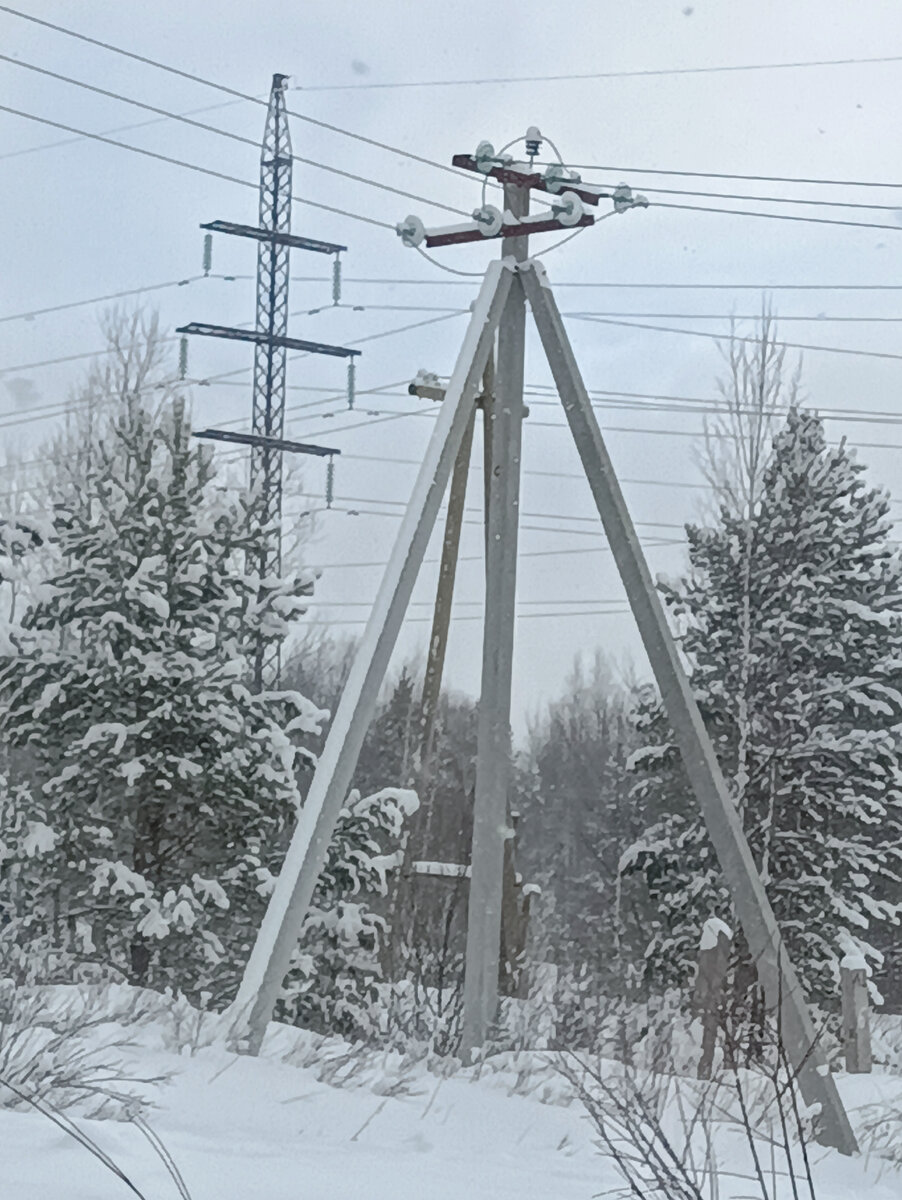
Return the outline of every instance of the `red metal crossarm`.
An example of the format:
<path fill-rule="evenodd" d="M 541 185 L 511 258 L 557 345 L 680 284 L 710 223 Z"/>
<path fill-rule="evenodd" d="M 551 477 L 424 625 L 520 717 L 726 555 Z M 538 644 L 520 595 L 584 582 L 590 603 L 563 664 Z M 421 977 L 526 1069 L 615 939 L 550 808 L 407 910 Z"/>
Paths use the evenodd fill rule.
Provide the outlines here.
<path fill-rule="evenodd" d="M 429 248 L 460 244 L 475 241 L 488 241 L 500 238 L 517 237 L 547 232 L 560 232 L 564 228 L 554 216 L 546 218 L 530 218 L 510 224 L 505 223 L 500 232 L 492 238 L 488 238 L 475 226 L 460 226 L 437 230 L 427 233 L 424 244 Z M 592 214 L 585 214 L 569 228 L 592 226 L 596 220 Z"/>
<path fill-rule="evenodd" d="M 537 172 L 529 170 L 524 164 L 494 165 L 487 173 L 481 169 L 475 156 L 468 154 L 457 154 L 452 157 L 452 165 L 459 168 L 469 170 L 484 177 L 489 176 L 507 184 L 531 188 L 551 194 L 557 194 L 555 190 L 549 186 L 545 177 Z M 612 193 L 603 189 L 585 186 L 575 181 L 563 180 L 557 191 L 564 190 L 574 192 L 586 203 L 597 205 L 600 199 L 611 198 Z"/>

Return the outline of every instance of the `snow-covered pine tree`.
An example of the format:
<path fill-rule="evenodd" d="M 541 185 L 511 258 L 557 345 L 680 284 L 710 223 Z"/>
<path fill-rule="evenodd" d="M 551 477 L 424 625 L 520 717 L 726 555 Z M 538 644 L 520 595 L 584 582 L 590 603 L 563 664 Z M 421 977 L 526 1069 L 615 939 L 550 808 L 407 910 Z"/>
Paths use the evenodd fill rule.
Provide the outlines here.
<path fill-rule="evenodd" d="M 20 787 L 9 812 L 17 828 L 38 829 L 43 900 L 30 920 L 43 922 L 42 938 L 75 957 L 109 963 L 134 982 L 227 991 L 262 911 L 261 883 L 274 867 L 301 802 L 295 778 L 296 735 L 315 730 L 320 713 L 298 693 L 255 695 L 248 689 L 248 662 L 258 630 L 283 631 L 309 588 L 298 576 L 263 584 L 244 567 L 254 561 L 257 522 L 253 501 L 214 487 L 210 453 L 192 444 L 182 404 L 171 398 L 152 411 L 134 394 L 94 443 L 91 469 L 59 489 L 55 506 L 56 565 L 21 622 L 16 649 L 0 671 L 0 732 L 30 764 L 34 813 Z"/>
<path fill-rule="evenodd" d="M 876 963 L 902 905 L 902 771 L 898 752 L 902 710 L 902 563 L 888 539 L 892 529 L 887 495 L 867 484 L 863 467 L 845 445 L 828 448 L 818 416 L 795 407 L 776 438 L 751 528 L 745 713 L 745 785 L 736 794 L 743 825 L 794 961 L 811 996 L 835 999 L 838 960 L 852 949 Z M 647 744 L 631 761 L 639 777 L 634 794 L 645 818 L 646 832 L 624 857 L 623 870 L 644 882 L 644 904 L 629 896 L 642 963 L 652 986 L 690 981 L 702 922 L 714 913 L 730 920 L 729 897 L 658 700 L 648 694 L 639 709 L 639 726 Z M 739 560 L 748 544 L 744 517 L 725 508 L 715 528 L 688 527 L 690 573 L 663 588 L 665 600 L 680 624 L 693 688 L 728 780 L 735 778 L 739 745 L 737 691 L 744 600 Z"/>
<path fill-rule="evenodd" d="M 366 1036 L 376 1031 L 375 1011 L 378 1005 L 378 984 L 382 976 L 381 953 L 388 930 L 386 920 L 376 907 L 389 894 L 389 878 L 403 863 L 407 821 L 418 809 L 417 795 L 411 790 L 388 787 L 363 798 L 356 790 L 351 793 L 333 835 L 325 868 L 318 882 L 311 909 L 307 914 L 277 1014 L 286 1020 L 314 1030 L 349 1037 Z"/>
<path fill-rule="evenodd" d="M 67 978 L 86 960 L 135 980 L 230 999 L 297 814 L 310 748 L 316 745 L 321 712 L 294 688 L 256 697 L 246 687 L 259 630 L 281 637 L 304 602 L 308 584 L 297 576 L 261 582 L 254 573 L 260 532 L 256 505 L 247 495 L 216 480 L 209 455 L 190 442 L 183 408 L 165 386 L 156 320 L 113 313 L 104 323 L 110 354 L 89 375 L 76 398 L 66 432 L 53 448 L 54 471 L 26 502 L 0 514 L 0 584 L 5 619 L 0 625 L 0 854 L 0 963 L 21 978 Z M 403 821 L 416 804 L 413 795 L 388 789 L 362 799 L 352 793 L 328 857 L 286 993 L 284 1014 L 342 1032 L 364 1027 L 379 967 L 374 947 L 384 925 L 370 906 L 385 890 L 385 876 L 396 864 Z M 140 397 L 162 395 L 152 407 Z"/>

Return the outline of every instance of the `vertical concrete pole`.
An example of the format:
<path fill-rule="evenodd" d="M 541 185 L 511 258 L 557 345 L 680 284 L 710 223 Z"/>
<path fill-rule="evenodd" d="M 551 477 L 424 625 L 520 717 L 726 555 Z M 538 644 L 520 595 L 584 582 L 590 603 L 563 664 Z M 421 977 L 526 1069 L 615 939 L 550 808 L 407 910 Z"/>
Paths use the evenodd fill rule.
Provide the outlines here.
<path fill-rule="evenodd" d="M 482 675 L 477 738 L 477 761 L 465 971 L 462 1052 L 465 1059 L 484 1042 L 497 1013 L 504 868 L 504 842 L 512 833 L 508 826 L 507 799 L 511 760 L 510 714 L 518 535 L 526 307 L 521 281 L 515 276 L 499 323 L 494 403 L 491 407 L 490 432 L 491 475 L 486 488 L 487 509 L 486 588 Z M 528 214 L 529 189 L 510 184 L 505 186 L 505 209 L 518 218 Z M 502 241 L 502 254 L 523 262 L 528 254 L 528 238 L 523 236 Z"/>

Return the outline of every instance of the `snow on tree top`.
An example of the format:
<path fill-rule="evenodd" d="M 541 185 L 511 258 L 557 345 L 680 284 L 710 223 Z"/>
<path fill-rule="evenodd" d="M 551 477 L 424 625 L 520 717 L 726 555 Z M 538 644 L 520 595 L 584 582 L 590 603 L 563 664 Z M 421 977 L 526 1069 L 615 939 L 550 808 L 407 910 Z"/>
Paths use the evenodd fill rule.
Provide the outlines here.
<path fill-rule="evenodd" d="M 725 936 L 728 940 L 732 940 L 733 934 L 731 928 L 722 920 L 713 916 L 705 921 L 699 945 L 699 951 L 715 949 L 721 935 Z"/>

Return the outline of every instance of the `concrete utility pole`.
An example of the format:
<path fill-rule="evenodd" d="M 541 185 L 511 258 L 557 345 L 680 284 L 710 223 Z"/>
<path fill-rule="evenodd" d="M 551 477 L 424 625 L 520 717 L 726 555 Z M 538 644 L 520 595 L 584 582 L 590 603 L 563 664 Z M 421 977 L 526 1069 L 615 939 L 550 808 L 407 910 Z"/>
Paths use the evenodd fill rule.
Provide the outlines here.
<path fill-rule="evenodd" d="M 491 471 L 486 483 L 486 587 L 481 690 L 478 719 L 474 821 L 468 910 L 462 1050 L 465 1059 L 484 1042 L 497 1010 L 498 999 L 505 841 L 514 835 L 508 824 L 508 791 L 511 760 L 510 712 L 514 632 L 523 401 L 526 302 L 520 279 L 515 279 L 499 325 L 495 401 L 486 434 L 491 451 Z M 518 222 L 529 213 L 529 190 L 516 183 L 507 183 L 504 192 L 504 207 Z M 528 257 L 528 235 L 505 240 L 501 250 L 519 264 Z"/>
<path fill-rule="evenodd" d="M 777 1012 L 783 1042 L 807 1104 L 818 1107 L 818 1140 L 849 1154 L 858 1146 L 821 1048 L 801 990 L 681 661 L 543 267 L 526 257 L 530 234 L 594 224 L 583 206 L 609 197 L 616 212 L 647 203 L 623 185 L 610 192 L 584 185 L 562 164 L 539 174 L 533 166 L 541 136 L 531 129 L 526 136 L 528 163 L 518 163 L 482 142 L 475 155 L 456 155 L 452 164 L 494 178 L 505 185 L 505 212 L 483 204 L 469 224 L 428 233 L 415 216 L 397 228 L 406 244 L 433 247 L 497 237 L 512 251 L 490 265 L 378 595 L 236 1000 L 235 1014 L 253 1049 L 260 1045 L 314 891 L 442 497 L 473 416 L 478 386 L 498 331 L 495 401 L 490 422 L 486 601 L 463 1028 L 465 1053 L 482 1045 L 496 1016 L 505 842 L 508 836 L 506 798 L 510 761 L 510 695 L 516 575 L 523 378 L 525 300 L 529 303 L 561 402 L 695 794 L 772 1011 Z M 530 189 L 552 194 L 551 210 L 531 215 L 527 207 Z"/>

